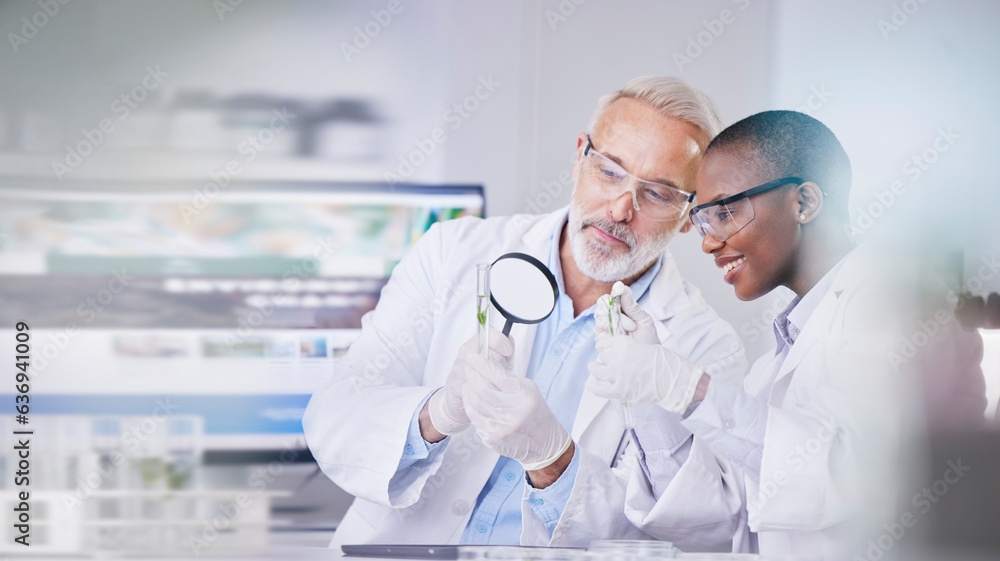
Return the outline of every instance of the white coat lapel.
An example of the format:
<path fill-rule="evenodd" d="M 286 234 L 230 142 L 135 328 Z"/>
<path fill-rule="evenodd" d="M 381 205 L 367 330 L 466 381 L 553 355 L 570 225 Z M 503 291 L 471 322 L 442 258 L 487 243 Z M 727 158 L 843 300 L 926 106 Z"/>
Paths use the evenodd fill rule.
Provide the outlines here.
<path fill-rule="evenodd" d="M 598 415 L 609 402 L 607 398 L 597 396 L 584 389 L 572 428 L 572 436 L 574 440 L 578 442 L 584 433 Z"/>
<path fill-rule="evenodd" d="M 818 341 L 817 337 L 807 337 L 804 329 L 801 335 L 791 349 L 786 359 L 782 364 L 773 384 L 770 396 L 770 401 L 772 405 L 780 405 L 784 395 L 784 389 L 789 382 L 782 381 L 793 372 L 807 353 Z"/>
<path fill-rule="evenodd" d="M 773 384 L 769 399 L 771 405 L 780 406 L 791 380 L 785 380 L 797 367 L 812 348 L 819 342 L 821 337 L 828 336 L 830 322 L 837 306 L 837 294 L 831 290 L 823 298 L 820 303 L 807 321 L 795 343 L 791 348 L 787 357 L 780 368 Z M 817 372 L 803 372 L 803 376 L 817 375 Z"/>
<path fill-rule="evenodd" d="M 840 296 L 846 290 L 863 280 L 867 274 L 864 267 L 864 260 L 860 252 L 854 251 L 848 255 L 833 281 L 830 288 L 806 323 L 778 373 L 775 379 L 775 384 L 794 370 L 810 348 L 818 342 L 829 335 L 830 324 L 835 314 Z"/>
<path fill-rule="evenodd" d="M 835 292 L 831 291 L 825 294 L 807 321 L 795 343 L 792 347 L 787 358 L 779 371 L 778 378 L 788 374 L 791 370 L 795 368 L 810 348 L 817 343 L 828 329 L 830 321 L 836 306 L 837 298 Z"/>

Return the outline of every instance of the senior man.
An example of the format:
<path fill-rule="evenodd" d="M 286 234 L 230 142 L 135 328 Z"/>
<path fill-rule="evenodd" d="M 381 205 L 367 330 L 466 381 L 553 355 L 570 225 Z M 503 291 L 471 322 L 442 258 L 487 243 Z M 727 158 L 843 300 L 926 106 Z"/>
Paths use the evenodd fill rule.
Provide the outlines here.
<path fill-rule="evenodd" d="M 711 373 L 718 382 L 738 384 L 746 367 L 743 348 L 731 326 L 720 319 L 691 284 L 682 279 L 666 246 L 677 231 L 688 231 L 687 213 L 694 199 L 694 180 L 704 149 L 721 126 L 710 100 L 678 79 L 643 76 L 601 99 L 589 132 L 576 137 L 575 185 L 570 206 L 546 215 L 460 219 L 434 225 L 394 270 L 375 310 L 365 316 L 360 337 L 335 367 L 333 383 L 313 396 L 303 421 L 310 448 L 325 474 L 356 498 L 336 533 L 330 547 L 348 543 L 501 544 L 586 546 L 593 538 L 647 537 L 624 516 L 626 478 L 642 456 L 641 441 L 667 431 L 675 445 L 646 463 L 674 477 L 678 511 L 676 531 L 665 535 L 691 548 L 728 549 L 740 509 L 720 497 L 698 496 L 702 487 L 714 493 L 718 485 L 683 484 L 684 477 L 674 469 L 697 457 L 697 478 L 713 472 L 722 479 L 729 471 L 707 447 L 699 446 L 675 417 L 654 406 L 636 406 L 637 431 L 625 431 L 619 404 L 585 391 L 589 363 L 596 359 L 594 312 L 599 298 L 622 280 L 653 320 L 660 344 Z M 524 252 L 546 264 L 556 277 L 559 293 L 554 313 L 539 325 L 515 325 L 509 338 L 492 330 L 489 360 L 474 353 L 476 266 L 509 252 Z"/>

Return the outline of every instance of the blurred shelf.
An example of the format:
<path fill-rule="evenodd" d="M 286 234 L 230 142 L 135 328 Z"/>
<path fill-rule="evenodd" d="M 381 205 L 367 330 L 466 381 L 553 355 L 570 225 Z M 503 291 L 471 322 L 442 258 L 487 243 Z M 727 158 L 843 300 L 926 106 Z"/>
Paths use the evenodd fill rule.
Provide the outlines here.
<path fill-rule="evenodd" d="M 132 515 L 103 518 L 88 512 L 88 508 L 66 508 L 67 490 L 33 490 L 31 498 L 36 529 L 48 531 L 32 533 L 32 553 L 51 556 L 80 555 L 104 557 L 117 557 L 143 551 L 135 548 L 137 541 L 146 540 L 156 545 L 157 553 L 187 553 L 192 551 L 192 536 L 202 541 L 194 552 L 211 547 L 212 556 L 242 552 L 264 555 L 271 530 L 295 528 L 291 520 L 271 517 L 272 498 L 293 496 L 292 491 L 251 489 L 241 489 L 139 490 L 93 490 L 77 500 L 87 503 L 110 500 L 123 501 L 127 504 L 145 500 L 164 501 L 185 501 L 190 503 L 183 513 L 165 509 L 162 517 L 145 514 L 139 509 Z M 0 544 L 0 555 L 20 550 L 15 544 Z M 236 498 L 230 509 L 223 509 L 215 503 Z M 198 533 L 197 528 L 214 529 L 216 537 L 209 536 L 206 530 Z M 238 498 L 242 493 L 254 497 L 248 503 Z"/>
<path fill-rule="evenodd" d="M 177 519 L 98 519 L 81 522 L 81 527 L 85 528 L 104 527 L 163 527 L 167 526 L 176 527 L 200 527 L 205 525 L 205 520 Z M 227 527 L 265 527 L 269 528 L 292 527 L 291 521 L 266 519 L 264 520 L 252 520 L 248 521 L 234 520 L 228 522 Z"/>
<path fill-rule="evenodd" d="M 251 490 L 245 489 L 219 490 L 106 490 L 96 489 L 91 491 L 87 498 L 107 499 L 116 498 L 134 498 L 138 499 L 147 498 L 230 498 L 244 493 L 251 494 Z M 272 497 L 289 497 L 293 495 L 292 491 L 274 490 L 253 490 L 252 495 Z"/>
<path fill-rule="evenodd" d="M 341 162 L 309 158 L 261 156 L 251 161 L 245 161 L 245 157 L 237 153 L 225 153 L 207 154 L 160 151 L 110 152 L 96 153 L 84 159 L 77 167 L 62 175 L 62 180 L 119 180 L 160 181 L 209 180 L 212 174 L 229 173 L 225 169 L 235 163 L 241 171 L 233 175 L 236 180 L 371 182 L 383 182 L 390 165 L 382 163 Z M 60 180 L 53 168 L 54 163 L 65 166 L 65 154 L 38 154 L 14 152 L 0 152 L 0 178 L 23 178 Z"/>

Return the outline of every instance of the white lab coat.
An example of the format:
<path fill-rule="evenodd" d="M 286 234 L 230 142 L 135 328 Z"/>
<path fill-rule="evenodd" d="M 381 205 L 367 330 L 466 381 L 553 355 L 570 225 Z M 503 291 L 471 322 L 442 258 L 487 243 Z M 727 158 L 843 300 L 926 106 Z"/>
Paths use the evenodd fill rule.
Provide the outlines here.
<path fill-rule="evenodd" d="M 734 550 L 750 551 L 753 546 L 751 531 L 757 533 L 760 553 L 770 555 L 802 555 L 832 560 L 866 558 L 867 539 L 877 540 L 884 524 L 899 520 L 893 504 L 906 482 L 906 443 L 935 419 L 920 418 L 921 382 L 937 391 L 936 398 L 947 402 L 949 414 L 931 412 L 931 416 L 953 417 L 955 412 L 976 411 L 981 418 L 985 403 L 982 369 L 954 354 L 957 348 L 974 353 L 979 334 L 962 334 L 954 321 L 943 327 L 922 355 L 907 364 L 892 363 L 890 353 L 899 351 L 903 337 L 911 335 L 928 313 L 912 305 L 922 295 L 889 278 L 874 274 L 873 258 L 858 249 L 846 257 L 831 286 L 806 323 L 775 376 L 777 356 L 771 351 L 754 363 L 734 403 L 706 401 L 683 423 L 723 457 L 746 458 L 729 464 L 736 476 L 716 481 L 716 486 L 725 489 L 731 501 L 743 500 L 747 506 L 746 521 L 734 538 Z M 932 365 L 929 385 L 913 367 Z M 642 495 L 646 487 L 634 477 L 628 493 Z M 644 515 L 653 517 L 659 504 L 649 499 Z M 916 271 L 896 269 L 894 275 L 906 278 Z M 748 442 L 758 438 L 757 453 L 746 453 L 754 447 Z"/>
<path fill-rule="evenodd" d="M 362 333 L 346 355 L 336 362 L 331 384 L 313 395 L 303 420 L 307 441 L 321 469 L 334 482 L 356 498 L 331 542 L 331 548 L 344 543 L 458 543 L 477 498 L 499 457 L 483 445 L 473 429 L 449 438 L 443 453 L 424 460 L 432 465 L 396 473 L 410 422 L 420 402 L 445 382 L 460 345 L 475 335 L 475 263 L 490 262 L 506 252 L 524 252 L 546 262 L 552 233 L 565 217 L 566 208 L 547 215 L 482 219 L 464 218 L 433 225 L 396 268 L 375 309 L 362 319 Z M 612 403 L 584 391 L 571 432 L 581 454 L 579 470 L 563 516 L 550 538 L 528 504 L 523 503 L 522 544 L 586 546 L 593 538 L 648 537 L 630 524 L 623 511 L 625 478 L 610 471 L 624 430 L 620 415 Z M 681 278 L 670 254 L 665 252 L 661 269 L 639 304 L 653 316 L 663 344 L 693 362 L 716 370 L 720 378 L 738 384 L 746 366 L 743 349 L 733 329 L 705 303 L 698 290 Z M 536 326 L 515 324 L 511 332 L 516 347 L 515 374 L 524 377 L 531 353 Z M 725 505 L 715 513 L 724 529 L 735 524 L 735 514 Z M 503 321 L 494 310 L 491 321 L 498 329 Z"/>

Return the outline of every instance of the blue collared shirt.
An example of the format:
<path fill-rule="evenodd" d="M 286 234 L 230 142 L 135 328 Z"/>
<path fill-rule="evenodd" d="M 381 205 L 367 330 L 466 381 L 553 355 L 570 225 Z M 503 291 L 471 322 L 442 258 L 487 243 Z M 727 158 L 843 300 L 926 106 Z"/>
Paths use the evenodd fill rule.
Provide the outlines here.
<path fill-rule="evenodd" d="M 547 319 L 538 324 L 527 371 L 527 378 L 534 380 L 550 408 L 564 428 L 571 432 L 589 371 L 588 364 L 597 359 L 594 334 L 594 305 L 574 317 L 573 301 L 566 295 L 559 252 L 559 242 L 563 227 L 566 223 L 565 217 L 552 233 L 547 265 L 556 278 L 559 294 L 554 311 Z M 507 457 L 500 457 L 487 482 L 477 498 L 471 517 L 461 537 L 462 544 L 520 545 L 522 501 L 526 501 L 551 535 L 560 518 L 572 490 L 580 460 L 580 449 L 576 448 L 571 463 L 557 481 L 544 489 L 535 489 L 528 484 L 525 472 L 517 461 Z M 420 437 L 418 419 L 420 405 L 414 414 L 400 466 L 401 470 L 426 460 L 434 450 L 449 439 L 429 445 Z M 661 257 L 630 287 L 637 300 L 644 294 L 661 268 Z"/>
<path fill-rule="evenodd" d="M 774 320 L 774 329 L 776 341 L 775 355 L 785 352 L 794 344 L 803 328 L 823 298 L 827 294 L 844 262 L 844 258 L 832 268 L 800 299 L 796 297 Z"/>

